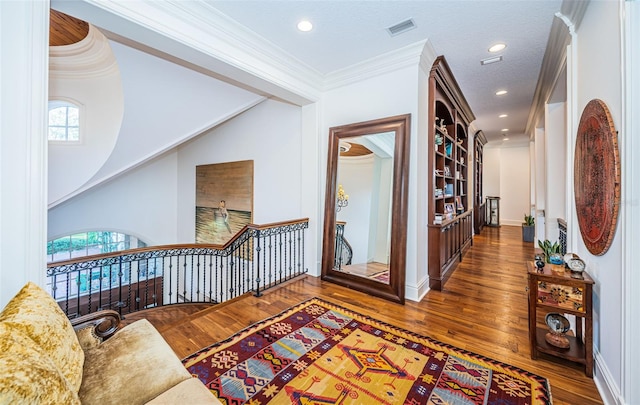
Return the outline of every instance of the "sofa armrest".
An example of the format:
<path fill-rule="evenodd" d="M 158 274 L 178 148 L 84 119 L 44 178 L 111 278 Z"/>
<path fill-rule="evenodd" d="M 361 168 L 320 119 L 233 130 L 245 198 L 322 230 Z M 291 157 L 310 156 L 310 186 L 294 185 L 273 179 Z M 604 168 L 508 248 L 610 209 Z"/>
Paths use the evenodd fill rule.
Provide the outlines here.
<path fill-rule="evenodd" d="M 112 336 L 118 329 L 121 319 L 118 312 L 111 310 L 102 310 L 97 312 L 85 315 L 70 320 L 75 331 L 77 332 L 88 327 L 92 327 L 92 335 L 102 340 L 105 340 Z"/>

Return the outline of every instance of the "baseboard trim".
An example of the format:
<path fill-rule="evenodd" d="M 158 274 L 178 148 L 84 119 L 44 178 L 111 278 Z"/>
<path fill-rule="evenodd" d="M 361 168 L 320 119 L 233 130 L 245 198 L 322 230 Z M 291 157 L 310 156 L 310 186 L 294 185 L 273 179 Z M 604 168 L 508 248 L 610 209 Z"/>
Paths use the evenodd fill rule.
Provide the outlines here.
<path fill-rule="evenodd" d="M 410 301 L 419 302 L 422 300 L 429 290 L 428 283 L 428 277 L 425 277 L 419 282 L 417 286 L 409 285 L 405 285 L 405 298 Z"/>
<path fill-rule="evenodd" d="M 616 384 L 614 379 L 605 362 L 598 350 L 594 348 L 595 369 L 593 378 L 596 386 L 605 405 L 627 405 L 621 393 L 619 388 Z"/>

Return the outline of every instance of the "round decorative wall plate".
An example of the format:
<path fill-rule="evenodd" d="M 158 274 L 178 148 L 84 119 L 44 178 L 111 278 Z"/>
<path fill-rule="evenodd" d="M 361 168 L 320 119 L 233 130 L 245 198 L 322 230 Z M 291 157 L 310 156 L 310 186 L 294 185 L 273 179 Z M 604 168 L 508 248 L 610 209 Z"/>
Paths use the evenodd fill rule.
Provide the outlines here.
<path fill-rule="evenodd" d="M 603 255 L 611 245 L 616 229 L 620 199 L 620 163 L 617 136 L 611 115 L 605 103 L 598 99 L 593 99 L 585 106 L 580 121 L 577 134 L 574 165 L 574 185 L 575 201 L 579 227 L 584 242 L 588 250 L 595 255 Z"/>

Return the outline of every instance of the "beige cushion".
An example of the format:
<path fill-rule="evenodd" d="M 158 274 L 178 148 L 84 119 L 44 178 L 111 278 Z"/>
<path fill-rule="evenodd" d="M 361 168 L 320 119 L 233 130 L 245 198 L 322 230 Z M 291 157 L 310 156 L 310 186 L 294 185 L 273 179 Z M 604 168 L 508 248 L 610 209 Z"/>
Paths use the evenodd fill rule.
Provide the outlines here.
<path fill-rule="evenodd" d="M 20 332 L 34 341 L 42 353 L 49 357 L 55 366 L 68 382 L 71 389 L 77 393 L 81 383 L 84 358 L 84 353 L 79 343 L 75 332 L 70 322 L 51 295 L 33 283 L 29 282 L 20 291 L 7 305 L 0 315 L 0 322 Z"/>
<path fill-rule="evenodd" d="M 187 404 L 196 404 L 201 405 L 208 404 L 223 405 L 205 386 L 201 381 L 195 378 L 191 378 L 180 383 L 147 403 L 150 405 L 164 405 Z"/>
<path fill-rule="evenodd" d="M 75 331 L 79 342 L 84 352 L 85 351 L 94 348 L 100 345 L 103 341 L 103 339 L 96 336 L 94 332 L 94 325 L 89 325 Z"/>
<path fill-rule="evenodd" d="M 80 404 L 76 391 L 70 387 L 68 380 L 63 376 L 50 357 L 44 354 L 42 350 L 28 337 L 19 330 L 9 325 L 0 323 L 0 404 Z"/>
<path fill-rule="evenodd" d="M 181 382 L 191 377 L 171 348 L 152 325 L 145 319 L 135 322 L 118 331 L 115 335 L 98 346 L 87 350 L 82 383 L 79 394 L 83 404 L 126 404 L 130 405 L 146 403 Z"/>

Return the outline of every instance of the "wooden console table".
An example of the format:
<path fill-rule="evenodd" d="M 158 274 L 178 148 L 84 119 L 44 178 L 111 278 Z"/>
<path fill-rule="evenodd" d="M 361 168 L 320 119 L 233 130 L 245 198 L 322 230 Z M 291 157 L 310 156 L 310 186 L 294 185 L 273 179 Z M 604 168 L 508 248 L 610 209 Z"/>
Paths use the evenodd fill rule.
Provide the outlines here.
<path fill-rule="evenodd" d="M 563 267 L 546 264 L 542 271 L 538 271 L 533 262 L 527 262 L 528 276 L 529 304 L 528 312 L 529 322 L 529 333 L 532 359 L 537 359 L 540 352 L 565 359 L 585 365 L 585 372 L 588 377 L 593 377 L 592 287 L 594 283 L 593 279 L 584 271 L 581 278 L 575 278 L 571 272 Z M 576 316 L 576 336 L 567 336 L 571 346 L 565 350 L 548 344 L 545 339 L 545 335 L 549 331 L 544 323 L 538 321 L 538 312 L 546 314 L 552 312 L 570 314 Z"/>

